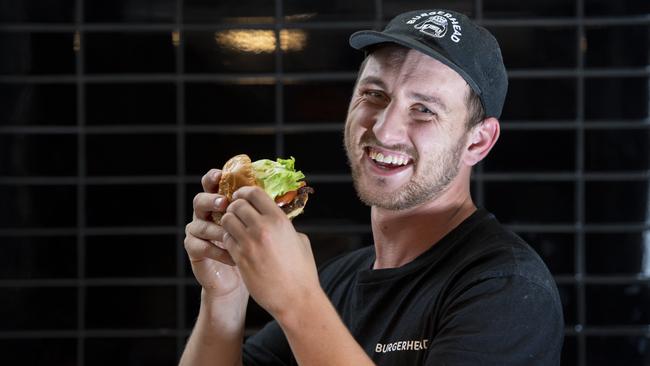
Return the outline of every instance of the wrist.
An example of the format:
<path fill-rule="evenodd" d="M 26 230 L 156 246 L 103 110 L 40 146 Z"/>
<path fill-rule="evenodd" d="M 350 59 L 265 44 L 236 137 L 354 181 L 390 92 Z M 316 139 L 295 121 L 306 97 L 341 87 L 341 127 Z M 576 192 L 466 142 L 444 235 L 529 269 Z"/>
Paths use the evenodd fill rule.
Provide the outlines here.
<path fill-rule="evenodd" d="M 210 333 L 216 333 L 222 335 L 243 333 L 249 295 L 244 286 L 241 289 L 237 289 L 227 294 L 222 294 L 218 296 L 214 296 L 209 290 L 203 289 L 201 293 L 201 300 L 197 322 L 206 325 Z"/>
<path fill-rule="evenodd" d="M 311 326 L 311 320 L 314 316 L 319 315 L 333 308 L 329 299 L 320 286 L 310 291 L 308 291 L 302 296 L 296 297 L 291 303 L 291 305 L 278 310 L 272 314 L 275 320 L 279 323 L 280 327 L 286 331 L 305 329 Z"/>
<path fill-rule="evenodd" d="M 201 292 L 201 305 L 218 305 L 229 304 L 246 303 L 249 297 L 249 293 L 246 287 L 242 284 L 225 293 L 219 289 L 214 289 L 210 288 L 202 287 Z"/>

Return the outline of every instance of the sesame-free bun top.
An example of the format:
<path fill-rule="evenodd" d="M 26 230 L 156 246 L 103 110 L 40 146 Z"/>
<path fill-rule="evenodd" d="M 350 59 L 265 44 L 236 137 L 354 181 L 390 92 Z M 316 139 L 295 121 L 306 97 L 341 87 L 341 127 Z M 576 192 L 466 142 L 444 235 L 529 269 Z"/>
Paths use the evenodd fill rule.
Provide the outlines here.
<path fill-rule="evenodd" d="M 249 186 L 256 185 L 256 180 L 253 169 L 251 160 L 247 154 L 241 154 L 233 157 L 226 162 L 223 167 L 221 177 L 219 183 L 219 187 L 218 194 L 225 196 L 229 204 L 232 201 L 234 192 L 244 186 Z M 214 211 L 211 215 L 214 222 L 221 225 L 221 219 L 224 213 Z"/>
<path fill-rule="evenodd" d="M 219 193 L 227 198 L 229 203 L 231 202 L 233 193 L 238 189 L 244 186 L 252 186 L 256 185 L 256 180 L 252 165 L 252 162 L 248 155 L 244 154 L 240 154 L 233 157 L 224 164 L 221 177 L 219 184 Z"/>

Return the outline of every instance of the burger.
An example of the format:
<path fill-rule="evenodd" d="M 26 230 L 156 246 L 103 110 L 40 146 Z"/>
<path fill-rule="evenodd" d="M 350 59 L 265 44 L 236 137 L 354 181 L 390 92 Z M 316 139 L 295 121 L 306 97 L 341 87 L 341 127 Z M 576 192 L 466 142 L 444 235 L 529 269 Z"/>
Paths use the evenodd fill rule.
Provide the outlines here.
<path fill-rule="evenodd" d="M 308 199 L 308 195 L 314 192 L 312 188 L 307 186 L 304 180 L 305 176 L 301 171 L 296 171 L 294 167 L 295 158 L 285 159 L 279 158 L 275 161 L 263 159 L 252 162 L 249 156 L 244 153 L 233 157 L 223 165 L 218 194 L 225 196 L 229 204 L 233 200 L 232 196 L 235 191 L 244 186 L 259 186 L 271 197 L 287 216 L 289 220 L 302 213 Z M 219 212 L 212 212 L 212 220 L 219 225 L 223 213 Z"/>

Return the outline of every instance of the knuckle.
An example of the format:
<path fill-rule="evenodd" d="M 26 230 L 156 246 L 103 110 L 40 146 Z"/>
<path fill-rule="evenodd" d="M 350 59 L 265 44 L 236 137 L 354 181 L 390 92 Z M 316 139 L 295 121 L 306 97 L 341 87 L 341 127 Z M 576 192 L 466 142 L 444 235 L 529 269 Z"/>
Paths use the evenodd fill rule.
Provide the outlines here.
<path fill-rule="evenodd" d="M 202 176 L 201 181 L 201 182 L 203 185 L 205 187 L 211 184 L 214 176 L 220 171 L 216 169 L 210 169 Z"/>
<path fill-rule="evenodd" d="M 278 208 L 277 212 L 278 214 L 269 215 L 268 219 L 271 225 L 274 226 L 283 226 L 285 222 L 286 219 L 287 221 L 286 215 Z"/>
<path fill-rule="evenodd" d="M 202 193 L 199 193 L 195 195 L 193 199 L 193 207 L 195 210 L 200 203 L 202 197 Z"/>
<path fill-rule="evenodd" d="M 184 239 L 184 248 L 187 250 L 185 251 L 189 251 L 192 241 L 192 237 L 190 235 L 186 235 L 186 237 Z"/>
<path fill-rule="evenodd" d="M 272 239 L 272 231 L 267 228 L 261 228 L 258 233 L 259 241 L 262 243 L 271 243 Z"/>
<path fill-rule="evenodd" d="M 200 221 L 198 225 L 197 231 L 200 236 L 205 238 L 208 233 L 208 227 L 209 223 L 206 221 Z"/>
<path fill-rule="evenodd" d="M 186 226 L 188 232 L 193 235 L 197 232 L 197 226 L 199 222 L 199 220 L 197 219 L 195 219 Z"/>

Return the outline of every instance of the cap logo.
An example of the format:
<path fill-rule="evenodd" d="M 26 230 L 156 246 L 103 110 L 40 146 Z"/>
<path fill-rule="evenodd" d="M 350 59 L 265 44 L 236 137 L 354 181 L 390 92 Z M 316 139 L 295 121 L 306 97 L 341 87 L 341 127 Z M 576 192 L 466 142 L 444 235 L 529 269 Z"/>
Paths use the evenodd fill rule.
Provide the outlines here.
<path fill-rule="evenodd" d="M 426 13 L 422 13 L 411 18 L 405 23 L 412 25 L 421 32 L 436 38 L 442 38 L 446 35 L 449 28 L 449 23 L 451 23 L 451 28 L 453 31 L 450 37 L 451 40 L 456 43 L 460 42 L 462 28 L 456 18 L 450 13 L 443 11 L 433 11 Z"/>
<path fill-rule="evenodd" d="M 440 15 L 436 15 L 428 18 L 416 24 L 415 24 L 414 28 L 419 30 L 424 33 L 437 38 L 443 38 L 447 31 L 448 22 L 447 19 Z"/>

